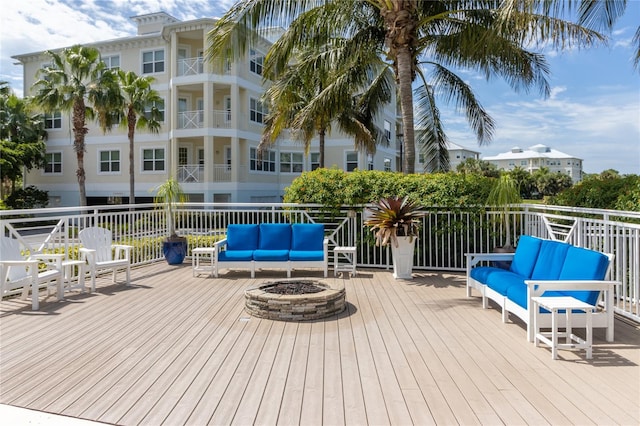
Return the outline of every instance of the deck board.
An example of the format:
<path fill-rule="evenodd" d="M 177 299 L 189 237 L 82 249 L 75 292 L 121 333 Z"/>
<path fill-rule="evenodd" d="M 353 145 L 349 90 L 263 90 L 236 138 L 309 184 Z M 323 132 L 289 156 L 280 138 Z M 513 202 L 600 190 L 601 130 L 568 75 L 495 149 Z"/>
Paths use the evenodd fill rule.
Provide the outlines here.
<path fill-rule="evenodd" d="M 338 282 L 346 288 L 348 310 L 326 320 L 298 323 L 272 321 L 250 317 L 243 311 L 244 289 L 263 280 L 284 277 L 281 271 L 260 270 L 254 280 L 245 272 L 224 272 L 220 278 L 192 277 L 189 265 L 174 266 L 158 263 L 132 269 L 132 285 L 112 284 L 108 275 L 99 278 L 97 293 L 68 293 L 65 302 L 41 296 L 41 311 L 31 312 L 29 302 L 11 298 L 0 303 L 0 403 L 119 425 L 235 424 L 509 424 L 640 424 L 640 414 L 637 403 L 640 398 L 640 326 L 616 319 L 616 342 L 605 342 L 603 330 L 595 330 L 593 360 L 586 360 L 583 352 L 560 351 L 560 360 L 552 361 L 549 349 L 526 342 L 526 329 L 517 319 L 503 325 L 498 308 L 482 309 L 479 297 L 465 298 L 464 275 L 455 273 L 419 272 L 412 281 L 394 280 L 386 270 L 363 270 L 356 277 L 322 278 L 318 271 L 295 271 L 293 275 Z"/>

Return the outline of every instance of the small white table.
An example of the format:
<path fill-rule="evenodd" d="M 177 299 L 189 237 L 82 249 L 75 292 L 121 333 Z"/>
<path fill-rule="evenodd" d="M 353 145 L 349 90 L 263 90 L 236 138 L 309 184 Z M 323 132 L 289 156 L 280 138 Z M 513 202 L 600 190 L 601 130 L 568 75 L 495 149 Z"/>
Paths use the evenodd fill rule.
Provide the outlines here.
<path fill-rule="evenodd" d="M 72 289 L 79 288 L 83 293 L 85 290 L 85 284 L 86 262 L 83 260 L 66 260 L 62 261 L 63 275 L 63 289 L 58 289 L 58 299 L 62 299 L 64 291 L 68 291 Z"/>
<path fill-rule="evenodd" d="M 348 246 L 337 246 L 333 248 L 334 260 L 334 277 L 338 275 L 338 272 L 349 272 L 351 276 L 355 276 L 357 274 L 356 269 L 356 247 Z M 347 259 L 347 263 L 340 264 L 339 260 L 340 254 Z"/>
<path fill-rule="evenodd" d="M 586 349 L 586 359 L 592 359 L 592 314 L 594 306 L 571 297 L 533 297 L 532 299 L 535 315 L 534 317 L 535 337 L 534 341 L 537 347 L 538 342 L 543 342 L 552 348 L 552 359 L 557 359 L 557 349 Z M 573 310 L 582 310 L 586 316 L 586 341 L 572 333 L 571 319 L 573 314 Z M 551 332 L 540 332 L 539 322 L 540 308 L 542 307 L 550 311 L 552 316 Z M 566 322 L 565 332 L 559 332 L 558 315 L 560 310 L 565 310 Z M 558 343 L 558 337 L 566 337 L 566 343 Z"/>
<path fill-rule="evenodd" d="M 202 273 L 206 273 L 210 276 L 214 276 L 215 264 L 215 247 L 200 247 L 192 249 L 192 273 L 194 277 Z"/>

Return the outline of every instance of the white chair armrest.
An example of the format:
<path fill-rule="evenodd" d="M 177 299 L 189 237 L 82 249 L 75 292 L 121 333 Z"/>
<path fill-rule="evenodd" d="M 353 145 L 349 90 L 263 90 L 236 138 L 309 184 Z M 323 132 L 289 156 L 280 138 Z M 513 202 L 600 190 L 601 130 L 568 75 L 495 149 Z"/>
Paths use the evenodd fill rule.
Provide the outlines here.
<path fill-rule="evenodd" d="M 547 290 L 570 290 L 593 291 L 613 291 L 614 287 L 621 284 L 619 281 L 591 280 L 525 280 L 525 284 L 527 284 L 531 296 L 538 296 Z"/>
<path fill-rule="evenodd" d="M 38 253 L 30 256 L 31 259 L 35 259 L 43 262 L 46 264 L 48 269 L 53 268 L 57 270 L 62 270 L 62 262 L 66 256 L 63 254 L 50 254 Z"/>
<path fill-rule="evenodd" d="M 470 268 L 476 265 L 482 261 L 510 261 L 514 259 L 515 253 L 466 253 L 467 263 L 467 268 Z"/>
<path fill-rule="evenodd" d="M 118 244 L 112 244 L 112 248 L 113 248 L 115 252 L 114 254 L 114 258 L 118 260 L 125 259 L 129 260 L 131 251 L 134 247 L 130 245 Z"/>

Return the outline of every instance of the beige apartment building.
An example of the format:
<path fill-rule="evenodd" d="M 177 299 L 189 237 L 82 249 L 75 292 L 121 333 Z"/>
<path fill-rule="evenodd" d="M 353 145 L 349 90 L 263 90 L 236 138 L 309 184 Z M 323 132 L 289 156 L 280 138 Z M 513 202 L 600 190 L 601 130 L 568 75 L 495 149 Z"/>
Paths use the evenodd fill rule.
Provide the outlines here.
<path fill-rule="evenodd" d="M 509 152 L 501 153 L 495 156 L 485 157 L 482 159 L 495 165 L 500 170 L 512 170 L 517 166 L 531 173 L 544 167 L 548 168 L 551 173 L 559 172 L 570 176 L 575 184 L 582 179 L 582 172 L 583 160 L 569 154 L 561 152 L 548 146 L 542 144 L 538 144 L 525 149 L 517 147 L 512 148 Z"/>
<path fill-rule="evenodd" d="M 301 173 L 318 167 L 318 143 L 314 141 L 307 156 L 301 143 L 283 137 L 257 162 L 257 151 L 266 112 L 259 99 L 265 88 L 261 76 L 264 56 L 281 30 L 270 31 L 257 45 L 251 46 L 244 59 L 227 65 L 222 72 L 215 72 L 211 64 L 203 60 L 208 32 L 214 27 L 215 19 L 178 20 L 163 12 L 133 17 L 138 29 L 137 35 L 88 44 L 98 49 L 108 67 L 117 67 L 155 78 L 154 88 L 164 100 L 157 107 L 162 111 L 164 119 L 159 135 L 137 130 L 135 138 L 136 202 L 151 201 L 153 188 L 171 176 L 176 176 L 193 202 L 280 202 L 285 188 Z M 96 123 L 88 122 L 85 160 L 87 200 L 90 205 L 129 202 L 129 145 L 125 129 L 115 127 L 104 135 Z M 25 178 L 25 185 L 34 185 L 49 192 L 50 206 L 76 206 L 79 200 L 76 176 L 77 162 L 73 147 L 73 136 L 69 114 L 54 113 L 45 117 L 48 135 L 47 148 L 48 165 L 45 169 L 32 171 Z M 374 156 L 354 149 L 353 139 L 333 131 L 325 143 L 325 166 L 351 171 L 355 169 L 396 171 L 400 162 L 396 147 L 396 115 L 395 98 L 377 119 L 390 142 L 389 147 L 379 147 Z M 36 72 L 45 65 L 47 58 L 43 51 L 14 56 L 23 65 L 25 96 L 30 95 L 29 89 L 36 80 Z"/>

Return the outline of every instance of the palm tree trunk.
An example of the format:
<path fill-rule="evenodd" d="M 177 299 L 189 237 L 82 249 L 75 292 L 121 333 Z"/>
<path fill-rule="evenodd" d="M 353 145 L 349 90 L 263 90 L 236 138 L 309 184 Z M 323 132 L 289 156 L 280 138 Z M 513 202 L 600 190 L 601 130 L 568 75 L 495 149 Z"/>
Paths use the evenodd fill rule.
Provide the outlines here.
<path fill-rule="evenodd" d="M 415 144 L 414 123 L 413 102 L 412 79 L 412 58 L 408 48 L 403 48 L 398 50 L 397 55 L 397 77 L 399 89 L 400 101 L 404 135 L 403 142 L 403 150 L 404 154 L 403 163 L 403 170 L 405 174 L 410 174 L 415 172 Z"/>
<path fill-rule="evenodd" d="M 324 129 L 323 129 L 318 132 L 319 138 L 319 167 L 324 169 L 325 165 L 325 135 L 326 133 Z"/>
<path fill-rule="evenodd" d="M 77 168 L 76 173 L 79 186 L 79 204 L 83 207 L 87 205 L 85 184 L 86 176 L 84 165 L 85 141 L 85 136 L 88 130 L 85 126 L 85 106 L 83 98 L 77 98 L 74 103 L 73 110 L 73 118 L 74 148 L 77 158 Z"/>
<path fill-rule="evenodd" d="M 129 108 L 128 111 L 127 121 L 128 125 L 129 153 L 129 184 L 130 188 L 129 203 L 131 205 L 135 204 L 135 178 L 134 155 L 134 141 L 135 127 L 137 119 L 136 114 L 133 108 Z"/>
<path fill-rule="evenodd" d="M 395 69 L 400 101 L 403 125 L 403 173 L 408 174 L 415 172 L 415 145 L 412 83 L 415 76 L 413 51 L 416 47 L 417 39 L 416 29 L 417 24 L 415 12 L 416 4 L 414 0 L 391 0 L 391 2 L 381 2 L 380 12 L 385 22 L 386 36 L 386 44 L 389 50 L 387 55 L 395 60 Z"/>

